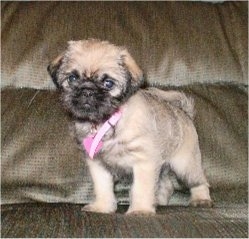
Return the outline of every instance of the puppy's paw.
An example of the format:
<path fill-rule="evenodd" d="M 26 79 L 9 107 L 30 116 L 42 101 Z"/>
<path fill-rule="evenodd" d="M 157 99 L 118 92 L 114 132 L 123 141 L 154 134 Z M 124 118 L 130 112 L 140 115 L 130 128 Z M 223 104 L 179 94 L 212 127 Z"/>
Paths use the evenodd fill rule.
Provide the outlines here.
<path fill-rule="evenodd" d="M 212 200 L 206 199 L 198 199 L 194 200 L 191 200 L 189 204 L 189 206 L 194 207 L 205 207 L 209 208 L 214 206 L 212 205 L 214 205 Z"/>
<path fill-rule="evenodd" d="M 155 215 L 155 212 L 150 211 L 146 211 L 142 210 L 144 211 L 140 210 L 136 210 L 138 211 L 128 211 L 127 210 L 126 215 L 136 215 L 141 216 L 139 215 L 144 216 L 148 216 Z"/>
<path fill-rule="evenodd" d="M 101 204 L 103 205 L 96 203 L 93 203 L 86 205 L 80 210 L 89 212 L 106 213 L 114 213 L 116 210 L 117 209 L 116 206 L 105 205 Z"/>
<path fill-rule="evenodd" d="M 143 209 L 137 208 L 139 209 L 134 208 L 133 210 L 133 208 L 129 208 L 127 212 L 126 211 L 126 215 L 154 215 L 156 212 L 155 208 L 149 208 Z"/>

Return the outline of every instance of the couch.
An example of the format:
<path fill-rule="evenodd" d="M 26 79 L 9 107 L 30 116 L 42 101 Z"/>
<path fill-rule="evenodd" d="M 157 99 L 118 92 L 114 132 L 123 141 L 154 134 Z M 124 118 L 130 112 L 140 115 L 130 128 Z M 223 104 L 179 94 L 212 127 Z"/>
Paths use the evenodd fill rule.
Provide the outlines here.
<path fill-rule="evenodd" d="M 9 2 L 1 1 L 2 68 L 1 72 L 1 237 L 47 237 L 51 238 L 78 237 L 156 237 L 227 237 L 248 238 L 248 3 L 236 1 L 232 2 L 128 2 L 56 2 Z M 59 104 L 59 97 L 46 70 L 48 63 L 64 49 L 67 41 L 94 38 L 107 40 L 118 45 L 126 46 L 143 70 L 148 84 L 167 90 L 172 89 L 183 91 L 195 100 L 195 123 L 199 137 L 204 169 L 211 186 L 211 196 L 214 201 L 214 208 L 192 208 L 187 206 L 189 194 L 188 190 L 177 186 L 168 206 L 158 206 L 156 215 L 125 215 L 129 200 L 130 179 L 125 179 L 115 185 L 115 191 L 118 201 L 118 211 L 114 214 L 103 214 L 81 211 L 81 207 L 94 198 L 92 183 L 85 161 L 68 130 L 68 117 Z"/>

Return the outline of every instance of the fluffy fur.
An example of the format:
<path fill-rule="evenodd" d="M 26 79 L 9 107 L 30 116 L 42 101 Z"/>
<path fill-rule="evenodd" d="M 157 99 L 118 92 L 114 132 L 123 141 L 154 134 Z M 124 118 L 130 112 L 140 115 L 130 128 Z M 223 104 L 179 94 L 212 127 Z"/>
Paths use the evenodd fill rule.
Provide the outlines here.
<path fill-rule="evenodd" d="M 177 176 L 182 181 L 189 187 L 191 192 L 190 205 L 196 206 L 200 205 L 211 206 L 212 202 L 209 193 L 209 186 L 203 171 L 201 163 L 201 155 L 198 142 L 198 137 L 192 121 L 194 112 L 193 107 L 193 101 L 180 92 L 174 91 L 162 91 L 157 88 L 144 88 L 143 73 L 126 49 L 109 43 L 96 40 L 86 40 L 82 41 L 70 41 L 66 50 L 48 66 L 48 70 L 55 84 L 61 92 L 61 99 L 65 109 L 71 114 L 74 125 L 74 133 L 80 144 L 85 137 L 97 131 L 108 118 L 118 109 L 122 109 L 122 117 L 116 126 L 107 132 L 103 139 L 104 144 L 101 151 L 93 160 L 87 159 L 95 190 L 95 201 L 85 206 L 84 210 L 108 213 L 115 212 L 117 205 L 113 189 L 113 175 L 121 169 L 125 172 L 133 174 L 133 183 L 130 195 L 130 206 L 127 213 L 154 213 L 157 204 L 167 204 L 173 191 L 173 186 L 168 177 L 168 173 L 171 169 Z M 82 147 L 86 159 L 87 154 Z"/>

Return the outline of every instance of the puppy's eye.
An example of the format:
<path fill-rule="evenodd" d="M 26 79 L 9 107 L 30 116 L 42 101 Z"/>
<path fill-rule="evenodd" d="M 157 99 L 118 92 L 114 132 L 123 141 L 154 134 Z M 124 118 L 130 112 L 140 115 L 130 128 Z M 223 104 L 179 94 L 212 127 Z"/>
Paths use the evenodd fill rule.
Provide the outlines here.
<path fill-rule="evenodd" d="M 70 83 L 74 82 L 78 80 L 78 76 L 77 76 L 73 74 L 71 74 L 70 76 L 69 74 L 67 81 L 68 79 L 69 84 Z"/>
<path fill-rule="evenodd" d="M 114 81 L 110 79 L 105 79 L 103 84 L 105 85 L 103 86 L 109 89 L 111 89 L 114 85 Z"/>

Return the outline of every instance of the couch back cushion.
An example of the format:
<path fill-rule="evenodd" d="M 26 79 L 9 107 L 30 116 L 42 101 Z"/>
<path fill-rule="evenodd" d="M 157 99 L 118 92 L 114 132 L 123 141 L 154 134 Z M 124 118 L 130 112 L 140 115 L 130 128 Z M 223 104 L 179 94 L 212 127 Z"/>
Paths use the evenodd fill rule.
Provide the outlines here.
<path fill-rule="evenodd" d="M 81 150 L 76 147 L 76 143 L 70 133 L 68 126 L 68 120 L 59 103 L 59 97 L 56 92 L 45 90 L 23 89 L 4 89 L 2 93 L 2 108 L 1 167 L 2 171 L 1 180 L 2 185 L 1 189 L 2 203 L 14 203 L 30 201 L 88 203 L 93 197 L 93 187 L 86 163 L 87 159 L 83 157 Z M 248 99 L 246 91 L 239 87 L 226 85 L 197 85 L 177 88 L 194 97 L 196 113 L 195 123 L 199 137 L 203 166 L 211 186 L 211 193 L 216 205 L 230 203 L 246 203 L 248 194 L 248 148 L 247 103 Z M 129 179 L 124 177 L 115 187 L 116 194 L 120 204 L 128 204 L 130 183 Z M 190 196 L 180 191 L 173 196 L 170 202 L 172 204 L 186 204 Z"/>
<path fill-rule="evenodd" d="M 222 4 L 183 2 L 75 2 L 52 2 L 3 2 L 1 7 L 2 15 L 2 51 L 1 86 L 27 87 L 45 89 L 54 87 L 46 71 L 47 64 L 60 53 L 66 46 L 67 41 L 91 38 L 98 38 L 104 40 L 108 40 L 114 44 L 126 46 L 144 71 L 148 81 L 152 83 L 175 85 L 182 85 L 197 82 L 216 82 L 225 81 L 241 83 L 247 83 L 247 31 L 248 27 L 247 18 L 247 2 L 226 2 Z"/>

